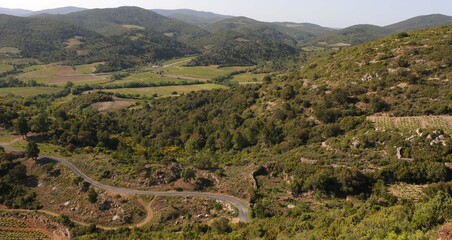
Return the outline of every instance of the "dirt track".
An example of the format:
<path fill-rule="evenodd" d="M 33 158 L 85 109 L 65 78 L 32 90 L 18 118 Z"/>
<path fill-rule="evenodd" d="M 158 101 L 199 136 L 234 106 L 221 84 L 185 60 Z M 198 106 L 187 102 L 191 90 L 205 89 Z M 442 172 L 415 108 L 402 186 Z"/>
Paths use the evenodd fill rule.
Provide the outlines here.
<path fill-rule="evenodd" d="M 50 156 L 45 156 L 41 155 L 40 158 L 44 158 L 50 160 L 58 162 L 64 165 L 77 175 L 83 178 L 87 182 L 99 188 L 110 192 L 115 193 L 130 195 L 140 195 L 163 196 L 178 196 L 201 197 L 214 198 L 214 199 L 228 203 L 237 208 L 239 220 L 242 222 L 249 222 L 248 211 L 248 204 L 244 200 L 231 196 L 218 193 L 202 192 L 191 192 L 179 191 L 181 192 L 173 191 L 166 192 L 160 191 L 149 191 L 137 190 L 133 189 L 121 188 L 104 184 L 94 180 L 82 172 L 75 166 L 66 160 Z M 18 150 L 4 145 L 0 145 L 0 146 L 5 148 L 7 150 Z"/>

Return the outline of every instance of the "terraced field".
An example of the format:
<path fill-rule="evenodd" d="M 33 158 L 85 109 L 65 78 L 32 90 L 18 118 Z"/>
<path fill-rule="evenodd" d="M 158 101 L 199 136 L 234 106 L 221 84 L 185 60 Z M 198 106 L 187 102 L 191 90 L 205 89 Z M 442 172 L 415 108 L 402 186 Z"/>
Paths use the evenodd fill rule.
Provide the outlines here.
<path fill-rule="evenodd" d="M 68 239 L 65 232 L 64 228 L 55 223 L 48 218 L 44 216 L 40 215 L 16 212 L 7 210 L 2 210 L 0 213 L 0 239 L 11 240 L 25 240 L 64 239 Z"/>
<path fill-rule="evenodd" d="M 38 240 L 51 239 L 51 237 L 38 230 L 32 229 L 4 229 L 0 228 L 0 235 L 2 239 L 15 240 L 22 240 L 29 239 Z"/>
<path fill-rule="evenodd" d="M 439 129 L 452 133 L 452 116 L 424 116 L 402 117 L 374 116 L 370 116 L 366 118 L 375 124 L 375 128 L 378 130 L 388 131 L 389 130 L 393 130 L 410 131 L 418 129 L 424 129 L 428 128 L 435 129 Z"/>

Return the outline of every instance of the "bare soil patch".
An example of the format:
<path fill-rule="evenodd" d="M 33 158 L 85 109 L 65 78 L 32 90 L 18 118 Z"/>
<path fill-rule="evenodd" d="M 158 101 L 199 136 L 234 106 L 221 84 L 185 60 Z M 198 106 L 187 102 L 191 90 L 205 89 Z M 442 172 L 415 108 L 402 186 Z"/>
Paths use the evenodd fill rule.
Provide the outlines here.
<path fill-rule="evenodd" d="M 134 105 L 135 102 L 130 100 L 113 100 L 115 101 L 101 102 L 95 103 L 90 106 L 96 109 L 100 112 L 102 113 L 109 112 L 120 109 L 129 107 L 133 105 Z"/>

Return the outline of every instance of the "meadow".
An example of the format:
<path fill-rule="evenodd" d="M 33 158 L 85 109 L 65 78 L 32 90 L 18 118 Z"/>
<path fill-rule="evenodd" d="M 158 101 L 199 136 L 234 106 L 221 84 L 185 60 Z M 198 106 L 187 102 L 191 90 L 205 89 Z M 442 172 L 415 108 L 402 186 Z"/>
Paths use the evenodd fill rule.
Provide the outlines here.
<path fill-rule="evenodd" d="M 11 65 L 5 64 L 0 64 L 0 73 L 3 73 L 14 69 L 13 68 Z"/>
<path fill-rule="evenodd" d="M 232 81 L 235 81 L 239 83 L 240 84 L 260 83 L 261 83 L 266 74 L 255 74 L 248 72 L 247 73 L 237 74 L 239 75 L 234 75 Z"/>

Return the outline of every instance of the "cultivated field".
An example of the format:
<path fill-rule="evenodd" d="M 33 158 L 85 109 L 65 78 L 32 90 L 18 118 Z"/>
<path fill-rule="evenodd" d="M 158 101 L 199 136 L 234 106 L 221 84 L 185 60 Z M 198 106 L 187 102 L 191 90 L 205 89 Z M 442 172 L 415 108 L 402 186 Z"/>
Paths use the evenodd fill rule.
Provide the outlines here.
<path fill-rule="evenodd" d="M 151 96 L 156 95 L 160 97 L 165 96 L 177 95 L 194 91 L 208 90 L 221 89 L 227 89 L 227 87 L 222 85 L 212 84 L 200 84 L 196 85 L 170 86 L 156 87 L 136 88 L 132 88 L 110 89 L 104 90 L 102 91 L 124 94 L 130 94 L 135 95 L 146 96 L 150 97 Z"/>
<path fill-rule="evenodd" d="M 0 239 L 11 240 L 34 239 L 32 240 L 53 239 L 69 239 L 67 230 L 63 227 L 53 221 L 48 217 L 40 214 L 29 212 L 23 212 L 12 210 L 0 209 Z"/>
<path fill-rule="evenodd" d="M 419 128 L 424 129 L 428 128 L 435 129 L 440 129 L 444 130 L 448 132 L 452 132 L 452 116 L 426 116 L 404 117 L 398 117 L 376 116 L 371 116 L 366 118 L 375 124 L 375 128 L 378 130 L 398 130 L 407 131 L 419 129 Z"/>
<path fill-rule="evenodd" d="M 261 83 L 266 74 L 255 74 L 247 72 L 247 73 L 240 74 L 236 75 L 233 77 L 233 81 L 239 82 L 239 84 L 246 84 L 257 83 Z"/>
<path fill-rule="evenodd" d="M 118 80 L 111 83 L 113 84 L 134 83 L 153 83 L 158 84 L 167 83 L 178 84 L 182 82 L 193 82 L 193 80 L 187 79 L 183 79 L 183 76 L 179 78 L 174 78 L 162 76 L 153 72 L 144 72 L 142 73 L 135 73 L 121 80 Z"/>
<path fill-rule="evenodd" d="M 43 94 L 53 94 L 58 92 L 62 90 L 62 88 L 56 87 L 16 87 L 14 88 L 0 88 L 0 95 L 9 94 L 13 94 L 17 96 L 25 97 L 29 97 L 38 95 Z"/>
<path fill-rule="evenodd" d="M 223 76 L 230 73 L 234 71 L 243 70 L 247 67 L 231 67 L 219 68 L 217 65 L 207 66 L 187 67 L 175 65 L 167 68 L 162 69 L 163 75 L 168 77 L 175 78 L 181 78 L 194 80 L 207 81 L 217 77 Z"/>
<path fill-rule="evenodd" d="M 65 84 L 70 81 L 77 84 L 96 83 L 103 83 L 109 81 L 109 74 L 93 74 L 95 67 L 98 63 L 93 64 L 83 65 L 74 67 L 61 65 L 57 64 L 41 65 L 36 65 L 28 67 L 24 69 L 24 73 L 18 75 L 17 77 L 22 80 L 26 81 L 31 80 L 35 80 L 39 83 L 50 84 Z"/>

